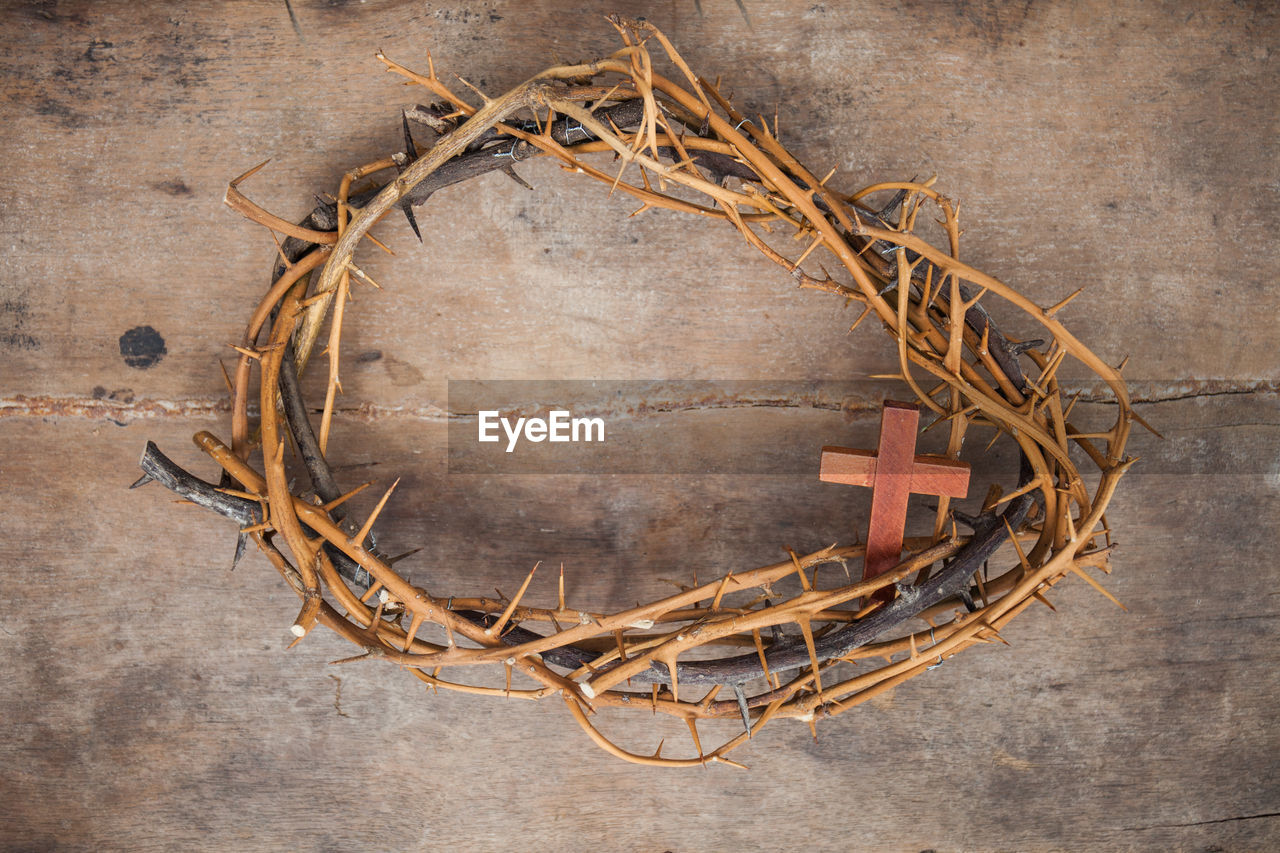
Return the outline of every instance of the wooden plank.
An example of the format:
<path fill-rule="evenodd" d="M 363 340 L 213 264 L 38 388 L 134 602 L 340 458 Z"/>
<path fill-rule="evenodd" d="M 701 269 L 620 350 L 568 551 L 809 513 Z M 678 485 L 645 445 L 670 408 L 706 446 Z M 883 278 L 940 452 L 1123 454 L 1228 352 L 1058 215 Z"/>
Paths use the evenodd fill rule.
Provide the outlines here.
<path fill-rule="evenodd" d="M 817 745 L 803 726 L 776 725 L 743 752 L 749 774 L 664 773 L 624 766 L 593 748 L 557 708 L 430 693 L 394 667 L 328 667 L 350 648 L 319 632 L 286 654 L 296 599 L 263 558 L 251 553 L 234 575 L 228 572 L 234 536 L 230 525 L 175 504 L 158 487 L 125 491 L 141 442 L 148 437 L 205 477 L 213 472 L 188 442 L 193 422 L 57 418 L 0 420 L 9 481 L 30 484 L 20 504 L 6 491 L 4 512 L 22 519 L 22 536 L 6 537 L 0 560 L 30 567 L 38 582 L 11 588 L 3 622 L 0 716 L 20 723 L 0 749 L 6 789 L 0 823 L 13 839 L 45 839 L 63 846 L 220 847 L 270 835 L 280 846 L 343 847 L 336 830 L 316 830 L 315 789 L 326 790 L 326 813 L 360 815 L 369 825 L 355 845 L 413 847 L 422 833 L 421 813 L 463 849 L 483 849 L 518 828 L 532 850 L 556 847 L 569 832 L 588 849 L 626 830 L 639 846 L 703 846 L 709 812 L 727 842 L 747 847 L 784 815 L 815 809 L 813 847 L 835 850 L 834 835 L 872 849 L 1010 846 L 1020 849 L 1221 846 L 1259 849 L 1276 836 L 1270 819 L 1234 820 L 1274 811 L 1277 734 L 1271 719 L 1276 618 L 1265 597 L 1235 593 L 1277 580 L 1269 554 L 1279 506 L 1265 474 L 1225 468 L 1192 472 L 1196 489 L 1177 504 L 1167 497 L 1188 473 L 1133 473 L 1111 519 L 1120 542 L 1115 575 L 1102 581 L 1131 609 L 1124 614 L 1080 581 L 1069 580 L 1049 594 L 1059 613 L 1036 607 L 1002 632 L 1013 648 L 981 646 L 867 706 L 820 725 Z M 427 545 L 406 567 L 416 579 L 444 589 L 513 592 L 534 558 L 566 563 L 571 602 L 623 602 L 671 588 L 660 578 L 778 559 L 781 542 L 804 548 L 849 520 L 847 491 L 833 489 L 835 507 L 800 478 L 543 478 L 536 484 L 497 477 L 448 478 L 422 448 L 439 446 L 426 429 L 401 421 L 338 424 L 351 479 L 404 477 L 388 509 L 384 537 L 389 550 Z M 644 808 L 614 815 L 561 810 L 564 802 L 621 783 L 642 788 Z M 680 732 L 648 717 L 610 716 L 609 730 L 639 749 Z M 1186 433 L 1189 444 L 1267 446 L 1275 430 L 1210 428 Z M 1256 418 L 1258 401 L 1240 398 L 1217 412 L 1223 420 Z M 444 783 L 441 774 L 491 779 L 498 767 L 504 790 Z M 902 813 L 922 785 L 950 795 Z M 734 811 L 742 801 L 771 803 L 768 820 Z M 385 787 L 387 766 L 399 768 L 396 798 L 369 794 Z M 102 474 L 86 482 L 65 468 L 89 459 Z M 554 583 L 534 581 L 532 603 L 554 602 Z M 379 762 L 336 760 L 342 748 L 364 754 L 377 745 Z M 39 516 L 26 507 L 83 506 L 84 513 Z M 1212 564 L 1215 583 L 1206 587 L 1185 567 Z M 814 793 L 815 772 L 841 790 L 837 798 Z M 1010 802 L 1038 816 L 1027 822 L 1009 811 Z M 1169 535 L 1190 517 L 1192 536 Z M 1231 563 L 1220 560 L 1223 541 L 1233 542 Z M 527 785 L 530 772 L 555 785 Z M 795 508 L 781 525 L 777 507 Z M 702 737 L 726 734 L 714 723 Z"/>

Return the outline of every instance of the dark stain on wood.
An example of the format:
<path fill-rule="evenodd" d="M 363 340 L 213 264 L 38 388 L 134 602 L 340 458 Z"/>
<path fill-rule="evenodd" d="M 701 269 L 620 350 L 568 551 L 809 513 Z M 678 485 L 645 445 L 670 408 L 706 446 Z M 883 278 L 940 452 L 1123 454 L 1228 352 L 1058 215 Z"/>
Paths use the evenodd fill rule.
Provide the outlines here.
<path fill-rule="evenodd" d="M 133 327 L 120 336 L 119 345 L 121 356 L 129 367 L 144 369 L 152 367 L 160 361 L 167 352 L 163 338 L 151 325 Z"/>
<path fill-rule="evenodd" d="M 194 195 L 193 191 L 184 181 L 179 178 L 175 178 L 158 182 L 151 185 L 159 191 L 175 197 L 182 197 Z"/>
<path fill-rule="evenodd" d="M 31 317 L 29 303 L 23 295 L 3 300 L 0 304 L 0 347 L 13 350 L 37 350 L 41 348 L 40 340 L 25 330 Z"/>

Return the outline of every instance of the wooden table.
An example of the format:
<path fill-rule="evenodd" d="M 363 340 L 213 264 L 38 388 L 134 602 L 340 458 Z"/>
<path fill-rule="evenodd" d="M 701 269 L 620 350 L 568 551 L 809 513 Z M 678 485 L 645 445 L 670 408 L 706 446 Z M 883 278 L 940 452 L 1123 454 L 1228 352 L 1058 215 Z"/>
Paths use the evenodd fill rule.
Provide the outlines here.
<path fill-rule="evenodd" d="M 1280 846 L 1275 547 L 1280 504 L 1277 244 L 1277 11 L 1268 3 L 817 3 L 702 0 L 700 4 L 287 2 L 277 4 L 13 3 L 0 13 L 4 273 L 0 285 L 0 492 L 5 580 L 0 622 L 0 844 L 10 849 L 737 850 L 1263 850 Z M 319 632 L 286 654 L 296 599 L 257 553 L 229 574 L 233 527 L 148 489 L 125 491 L 147 438 L 205 477 L 214 471 L 189 442 L 196 429 L 228 429 L 221 373 L 275 251 L 266 235 L 220 206 L 227 179 L 271 156 L 245 191 L 280 215 L 296 217 L 347 168 L 397 149 L 400 106 L 418 98 L 382 72 L 374 51 L 422 68 L 429 47 L 438 66 L 494 94 L 550 63 L 609 52 L 617 40 L 602 14 L 643 8 L 703 74 L 721 74 L 741 105 L 779 120 L 785 140 L 842 188 L 936 173 L 944 192 L 963 201 L 964 257 L 1048 306 L 1083 284 L 1087 292 L 1058 315 L 1107 358 L 1128 363 L 1139 410 L 1167 439 L 1134 438 L 1143 457 L 1107 514 L 1119 543 L 1108 588 L 1130 608 L 1125 614 L 1075 579 L 1004 631 L 1013 648 L 983 646 L 817 729 L 778 723 L 738 754 L 751 771 L 637 769 L 595 749 L 558 706 L 432 694 L 391 666 L 327 666 L 350 649 Z M 855 378 L 895 369 L 885 337 L 821 294 L 800 291 L 726 229 L 655 213 L 627 220 L 631 206 L 540 162 L 521 168 L 534 193 L 497 174 L 439 195 L 420 213 L 421 247 L 401 221 L 383 228 L 399 258 L 364 257 L 385 292 L 360 291 L 335 439 L 347 480 L 404 478 L 382 521 L 387 551 L 425 548 L 405 570 L 444 590 L 513 592 L 534 560 L 564 564 L 574 602 L 655 597 L 666 582 L 764 563 L 843 539 L 865 522 L 865 491 L 816 484 L 821 445 L 874 446 L 878 399 L 838 413 L 779 407 L 756 436 L 815 460 L 810 476 L 449 477 L 443 462 L 446 378 Z M 666 728 L 648 717 L 613 721 L 617 736 L 651 750 Z M 734 428 L 735 411 L 670 400 L 710 431 Z M 555 600 L 545 578 L 528 595 Z"/>

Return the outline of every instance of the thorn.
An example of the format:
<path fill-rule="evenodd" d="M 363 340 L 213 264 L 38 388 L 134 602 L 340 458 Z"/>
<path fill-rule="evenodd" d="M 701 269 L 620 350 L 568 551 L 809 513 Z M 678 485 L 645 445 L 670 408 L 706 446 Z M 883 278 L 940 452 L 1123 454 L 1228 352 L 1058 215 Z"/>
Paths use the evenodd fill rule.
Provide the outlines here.
<path fill-rule="evenodd" d="M 685 718 L 700 759 L 705 767 L 706 761 L 702 748 L 696 726 L 696 720 L 690 716 Z"/>
<path fill-rule="evenodd" d="M 417 553 L 422 550 L 422 547 L 417 547 L 390 558 L 386 558 L 384 561 L 389 566 L 393 565 L 402 560 Z"/>
<path fill-rule="evenodd" d="M 294 265 L 289 259 L 285 253 L 282 244 L 275 231 L 271 231 L 270 234 L 275 245 L 280 259 L 287 270 L 292 269 Z"/>
<path fill-rule="evenodd" d="M 347 267 L 359 277 L 379 290 L 384 289 L 379 284 L 360 268 L 348 260 Z"/>
<path fill-rule="evenodd" d="M 356 662 L 367 659 L 373 656 L 372 651 L 366 651 L 361 654 L 340 659 L 333 660 L 328 663 L 331 665 L 338 665 Z M 295 640 L 290 646 L 290 648 L 300 640 Z"/>
<path fill-rule="evenodd" d="M 1072 396 L 1072 398 L 1063 412 L 1062 416 L 1064 420 L 1069 417 L 1076 404 L 1080 398 L 1082 392 L 1078 391 Z"/>
<path fill-rule="evenodd" d="M 800 580 L 801 585 L 804 591 L 809 592 L 812 588 L 808 578 L 795 552 L 789 546 L 784 548 L 790 556 Z"/>
<path fill-rule="evenodd" d="M 373 481 L 369 481 L 321 506 L 324 511 L 329 512 L 363 490 L 372 485 Z"/>
<path fill-rule="evenodd" d="M 1129 361 L 1130 356 L 1126 354 L 1120 363 L 1115 368 L 1117 372 L 1123 372 Z"/>
<path fill-rule="evenodd" d="M 1083 292 L 1084 288 L 1080 287 L 1058 303 L 1047 309 L 1042 309 L 1045 317 L 1052 317 Z"/>
<path fill-rule="evenodd" d="M 907 189 L 899 189 L 894 195 L 876 214 L 878 218 L 885 219 L 892 214 L 897 208 L 901 206 L 908 193 Z"/>
<path fill-rule="evenodd" d="M 816 654 L 816 650 L 810 622 L 807 617 L 795 619 L 802 632 L 810 659 L 817 691 L 820 698 L 822 691 L 822 685 L 820 675 L 820 664 Z"/>
<path fill-rule="evenodd" d="M 812 252 L 824 243 L 824 238 L 819 235 L 801 255 L 797 260 L 792 263 L 792 268 L 797 269 Z"/>
<path fill-rule="evenodd" d="M 1014 531 L 1007 520 L 1002 516 L 1002 520 L 1010 536 L 1010 539 L 1013 544 L 1019 558 L 1020 564 L 1025 573 L 1031 573 L 1031 567 L 1024 550 Z"/>
<path fill-rule="evenodd" d="M 521 186 L 532 191 L 534 187 L 517 174 L 513 166 L 507 165 L 500 170 Z"/>
<path fill-rule="evenodd" d="M 540 563 L 540 560 L 530 571 L 516 594 L 511 600 L 499 619 L 494 625 L 484 629 L 485 636 L 500 636 L 502 629 L 510 618 L 528 587 Z"/>
<path fill-rule="evenodd" d="M 387 254 L 394 257 L 396 254 L 389 246 L 374 236 L 370 233 L 366 233 L 363 238 L 368 240 L 381 249 Z"/>
<path fill-rule="evenodd" d="M 998 428 L 990 441 L 984 450 L 984 453 L 988 452 L 1000 437 L 1003 433 Z"/>
<path fill-rule="evenodd" d="M 348 539 L 348 544 L 356 547 L 360 547 L 386 503 L 391 494 L 399 483 L 398 477 L 379 501 L 359 532 L 356 536 Z"/>
<path fill-rule="evenodd" d="M 1073 543 L 1078 540 L 1078 534 L 1074 518 L 1071 512 L 1070 505 L 1068 502 L 1065 513 L 1062 516 L 1066 523 L 1068 537 L 1068 541 Z M 1068 495 L 1064 490 L 1058 490 L 1063 499 L 1067 499 Z"/>
<path fill-rule="evenodd" d="M 667 667 L 669 671 L 671 683 L 672 701 L 678 704 L 678 680 L 676 659 L 674 657 L 662 661 Z"/>
<path fill-rule="evenodd" d="M 230 185 L 234 187 L 251 177 L 272 161 L 269 158 L 261 163 L 247 171 L 231 181 Z"/>
<path fill-rule="evenodd" d="M 492 103 L 492 99 L 491 99 L 461 76 L 454 74 L 454 77 L 464 85 L 480 97 L 485 105 Z"/>
<path fill-rule="evenodd" d="M 769 669 L 759 630 L 759 629 L 752 628 L 752 635 L 759 659 L 761 663 L 764 676 L 766 680 L 771 681 Z"/>
<path fill-rule="evenodd" d="M 410 165 L 418 159 L 416 148 L 409 125 L 407 114 L 402 110 L 402 127 L 406 148 L 403 158 L 397 157 L 395 159 L 398 174 L 403 174 L 406 167 Z M 399 205 L 416 237 L 422 243 L 423 239 L 418 225 L 414 216 L 409 198 L 407 196 L 401 200 Z"/>
<path fill-rule="evenodd" d="M 611 186 L 607 197 L 611 198 L 611 197 L 617 186 L 619 184 L 627 166 L 630 162 L 630 160 L 624 160 L 616 176 L 615 177 Z"/>
<path fill-rule="evenodd" d="M 1056 612 L 1056 608 L 1043 594 L 1038 591 L 1032 593 L 1033 597 L 1038 600 L 1054 612 Z"/>
<path fill-rule="evenodd" d="M 1158 438 L 1162 439 L 1166 438 L 1144 419 L 1135 412 L 1129 410 L 1129 416 L 1138 423 Z"/>
<path fill-rule="evenodd" d="M 749 708 L 746 697 L 740 684 L 734 684 L 733 688 L 738 705 L 741 717 L 748 739 L 752 739 L 752 729 L 750 723 L 750 717 Z"/>
<path fill-rule="evenodd" d="M 1033 491 L 1042 487 L 1042 479 L 1038 477 L 1012 493 L 1002 496 L 992 504 L 991 509 L 992 509 L 1015 498 Z"/>
<path fill-rule="evenodd" d="M 402 129 L 405 145 L 405 153 L 406 165 L 410 164 L 418 158 L 416 145 L 412 135 L 408 119 L 408 115 L 407 111 L 402 110 Z"/>
<path fill-rule="evenodd" d="M 248 538 L 248 534 L 240 530 L 237 535 L 237 539 L 230 571 L 234 571 L 243 557 Z"/>
<path fill-rule="evenodd" d="M 985 624 L 981 630 L 973 637 L 988 643 L 992 641 L 992 638 L 1000 643 L 1011 647 L 1011 645 L 999 632 L 999 631 L 989 624 Z"/>
<path fill-rule="evenodd" d="M 234 386 L 225 366 L 219 357 L 217 360 L 229 393 L 234 393 Z"/>
<path fill-rule="evenodd" d="M 359 600 L 363 603 L 365 603 L 382 588 L 382 582 L 375 579 L 369 588 L 361 595 Z M 384 606 L 384 602 L 379 602 L 379 611 Z"/>
<path fill-rule="evenodd" d="M 414 214 L 412 210 L 412 204 L 406 199 L 400 203 L 400 208 L 404 214 L 411 229 L 421 244 L 424 242 L 422 235 Z"/>
<path fill-rule="evenodd" d="M 733 576 L 731 571 L 721 580 L 718 588 L 712 603 L 711 608 L 713 611 L 718 610 L 727 586 Z"/>
<path fill-rule="evenodd" d="M 257 524 L 244 527 L 240 529 L 240 533 L 246 535 L 252 533 L 262 532 L 274 530 L 273 525 L 268 521 L 264 521 L 264 522 Z"/>
<path fill-rule="evenodd" d="M 867 305 L 856 321 L 850 326 L 849 331 L 851 333 L 857 329 L 857 328 L 872 311 L 872 306 Z"/>
<path fill-rule="evenodd" d="M 407 632 L 402 651 L 409 652 L 413 641 L 424 619 L 423 615 L 419 613 L 414 613 L 410 625 L 409 631 Z"/>
<path fill-rule="evenodd" d="M 1067 354 L 1067 349 L 1060 349 L 1046 364 L 1036 384 L 1047 394 L 1050 382 L 1056 374 L 1058 369 L 1064 361 Z"/>
<path fill-rule="evenodd" d="M 1097 581 L 1089 575 L 1081 568 L 1073 562 L 1070 565 L 1070 569 L 1081 577 L 1105 597 L 1111 601 L 1127 613 L 1128 609 L 1113 595 L 1108 591 Z"/>
<path fill-rule="evenodd" d="M 154 478 L 149 474 L 145 473 L 129 486 L 129 489 L 135 489 L 154 481 Z"/>
<path fill-rule="evenodd" d="M 233 344 L 229 344 L 230 347 L 245 356 L 255 360 L 261 360 L 261 353 L 256 350 L 250 349 Z"/>

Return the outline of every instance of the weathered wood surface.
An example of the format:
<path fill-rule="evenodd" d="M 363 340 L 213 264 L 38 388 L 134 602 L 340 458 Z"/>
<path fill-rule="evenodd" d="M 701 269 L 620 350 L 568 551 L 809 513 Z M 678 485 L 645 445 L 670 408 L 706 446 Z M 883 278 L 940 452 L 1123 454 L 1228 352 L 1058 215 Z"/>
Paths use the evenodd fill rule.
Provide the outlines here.
<path fill-rule="evenodd" d="M 291 3 L 275 5 L 28 3 L 0 11 L 0 149 L 10 177 L 0 215 L 6 253 L 0 291 L 0 492 L 5 580 L 0 617 L 0 844 L 12 849 L 461 849 L 1265 850 L 1280 846 L 1275 546 L 1280 505 L 1276 171 L 1277 16 L 1270 4 L 752 3 L 700 3 Z M 648 14 L 703 73 L 722 75 L 744 105 L 780 118 L 783 133 L 814 167 L 836 166 L 841 187 L 938 172 L 945 192 L 964 201 L 966 257 L 1049 305 L 1082 284 L 1089 289 L 1060 315 L 1109 359 L 1131 353 L 1142 413 L 1169 437 L 1134 441 L 1148 461 L 1130 476 L 1108 517 L 1121 544 L 1109 587 L 1131 610 L 1123 614 L 1081 582 L 1064 582 L 1049 610 L 1028 611 L 1004 633 L 1013 648 L 981 647 L 810 734 L 778 723 L 739 755 L 752 771 L 675 772 L 625 766 L 592 747 L 559 708 L 429 693 L 393 668 L 326 666 L 350 650 L 320 633 L 284 653 L 296 600 L 257 554 L 230 575 L 232 529 L 151 489 L 124 492 L 146 438 L 208 475 L 189 434 L 227 428 L 217 357 L 227 357 L 274 252 L 266 236 L 219 207 L 226 180 L 268 156 L 276 160 L 245 189 L 282 215 L 297 215 L 347 167 L 394 150 L 401 104 L 418 99 L 381 73 L 374 50 L 420 66 L 430 46 L 439 65 L 494 93 L 552 62 L 609 51 L 616 43 L 602 13 Z M 443 468 L 445 378 L 845 378 L 892 370 L 893 357 L 878 331 L 841 334 L 852 317 L 826 296 L 798 292 L 727 229 L 647 214 L 540 163 L 522 169 L 536 193 L 494 174 L 479 193 L 442 191 L 419 216 L 427 241 L 418 248 L 403 223 L 384 229 L 402 257 L 367 261 L 385 292 L 362 292 L 346 344 L 355 355 L 337 438 L 349 480 L 405 474 L 385 522 L 387 548 L 426 546 L 416 565 L 441 590 L 510 592 L 534 560 L 565 561 L 572 598 L 608 603 L 657 595 L 664 581 L 777 560 L 781 546 L 821 547 L 866 523 L 867 493 L 815 483 L 818 447 L 874 443 L 875 408 L 855 418 L 782 409 L 758 429 L 815 457 L 812 477 L 449 477 Z M 684 734 L 650 719 L 618 720 L 612 730 L 638 750 Z M 709 413 L 710 435 L 734 413 Z"/>

